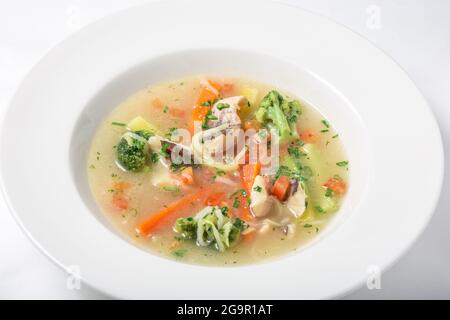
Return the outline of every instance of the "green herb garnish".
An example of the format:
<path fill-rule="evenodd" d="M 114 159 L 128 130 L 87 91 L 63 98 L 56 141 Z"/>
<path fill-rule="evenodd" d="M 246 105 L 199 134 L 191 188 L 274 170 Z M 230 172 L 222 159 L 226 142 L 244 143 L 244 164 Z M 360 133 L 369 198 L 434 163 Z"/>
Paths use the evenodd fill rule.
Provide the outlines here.
<path fill-rule="evenodd" d="M 342 167 L 347 166 L 349 162 L 347 161 L 339 161 L 341 162 L 337 162 L 336 165 Z"/>
<path fill-rule="evenodd" d="M 124 127 L 127 125 L 125 123 L 117 122 L 113 121 L 111 124 L 111 125 Z"/>

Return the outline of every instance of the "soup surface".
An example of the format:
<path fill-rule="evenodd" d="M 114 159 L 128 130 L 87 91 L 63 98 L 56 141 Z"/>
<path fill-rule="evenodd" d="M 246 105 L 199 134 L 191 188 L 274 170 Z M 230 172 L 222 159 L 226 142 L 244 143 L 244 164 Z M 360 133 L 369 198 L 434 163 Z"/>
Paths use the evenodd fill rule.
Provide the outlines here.
<path fill-rule="evenodd" d="M 304 101 L 269 85 L 246 79 L 194 76 L 189 78 L 149 87 L 134 94 L 118 105 L 100 125 L 93 139 L 87 161 L 88 179 L 94 197 L 101 210 L 118 231 L 133 243 L 150 252 L 183 262 L 208 265 L 236 265 L 253 263 L 279 256 L 296 250 L 319 234 L 338 210 L 347 189 L 348 162 L 338 135 L 328 121 Z"/>

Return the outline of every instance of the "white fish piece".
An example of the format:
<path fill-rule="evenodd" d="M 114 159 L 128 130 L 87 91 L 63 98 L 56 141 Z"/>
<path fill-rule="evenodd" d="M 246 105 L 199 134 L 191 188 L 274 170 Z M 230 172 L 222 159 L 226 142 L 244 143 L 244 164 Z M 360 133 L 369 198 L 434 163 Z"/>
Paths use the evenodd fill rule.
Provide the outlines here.
<path fill-rule="evenodd" d="M 255 217 L 262 217 L 268 214 L 272 206 L 272 199 L 269 195 L 266 186 L 266 182 L 263 176 L 259 175 L 255 177 L 250 196 L 251 201 L 250 204 L 250 209 L 252 213 Z"/>
<path fill-rule="evenodd" d="M 301 183 L 299 183 L 297 190 L 288 200 L 286 203 L 286 206 L 293 215 L 298 218 L 299 217 L 305 212 L 306 208 L 306 200 L 307 196 L 305 192 Z"/>

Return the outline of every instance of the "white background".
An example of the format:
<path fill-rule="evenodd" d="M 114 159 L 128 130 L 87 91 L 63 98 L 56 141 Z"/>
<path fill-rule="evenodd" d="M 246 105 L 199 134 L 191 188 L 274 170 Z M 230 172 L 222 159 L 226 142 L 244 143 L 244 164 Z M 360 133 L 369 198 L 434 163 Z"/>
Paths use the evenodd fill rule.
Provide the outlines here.
<path fill-rule="evenodd" d="M 403 67 L 426 97 L 438 120 L 444 141 L 447 169 L 441 198 L 434 216 L 424 233 L 409 251 L 389 270 L 382 274 L 380 290 L 368 290 L 365 286 L 344 297 L 349 299 L 410 298 L 450 298 L 450 174 L 448 169 L 450 165 L 450 0 L 314 0 L 286 0 L 288 2 L 330 18 L 365 36 L 387 53 Z M 146 2 L 141 0 L 8 0 L 0 0 L 0 111 L 4 110 L 12 94 L 28 70 L 53 46 L 79 28 L 109 14 L 130 6 Z M 0 205 L 0 298 L 85 299 L 102 299 L 108 297 L 83 285 L 80 290 L 68 290 L 66 284 L 66 275 L 38 251 L 23 234 L 10 215 L 2 199 Z M 420 168 L 410 174 L 416 177 L 417 188 L 421 187 Z M 398 199 L 398 201 L 420 201 L 420 199 Z M 428 141 L 417 141 L 417 148 Z M 403 129 L 400 121 L 398 129 Z M 406 114 L 404 121 L 409 121 Z"/>

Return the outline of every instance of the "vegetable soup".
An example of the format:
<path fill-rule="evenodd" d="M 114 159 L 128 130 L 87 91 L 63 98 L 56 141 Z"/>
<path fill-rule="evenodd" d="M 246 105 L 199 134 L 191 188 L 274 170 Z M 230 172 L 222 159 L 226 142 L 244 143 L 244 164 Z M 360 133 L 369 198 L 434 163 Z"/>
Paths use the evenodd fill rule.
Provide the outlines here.
<path fill-rule="evenodd" d="M 116 107 L 99 126 L 92 141 L 87 160 L 88 180 L 94 197 L 101 210 L 116 229 L 134 244 L 153 253 L 183 262 L 207 265 L 239 265 L 253 263 L 287 254 L 300 248 L 323 230 L 338 210 L 348 187 L 347 182 L 349 164 L 338 134 L 327 120 L 311 106 L 289 93 L 260 82 L 246 79 L 195 76 L 149 87 L 132 95 Z"/>

